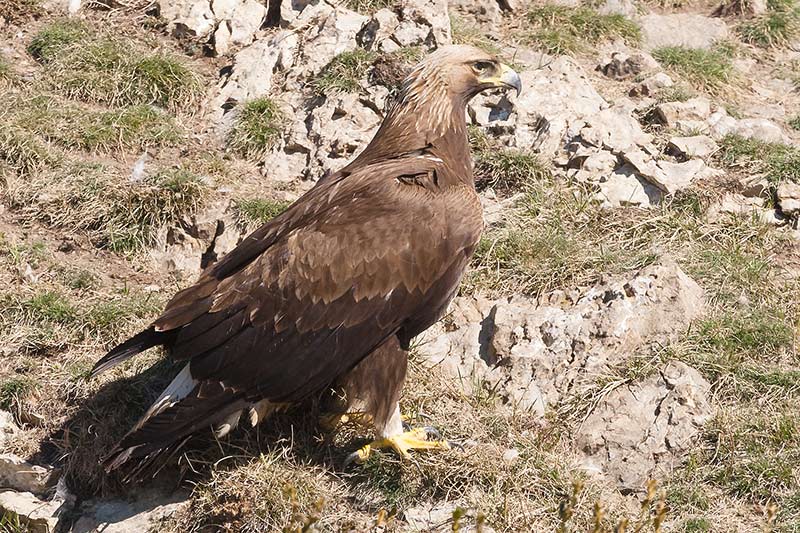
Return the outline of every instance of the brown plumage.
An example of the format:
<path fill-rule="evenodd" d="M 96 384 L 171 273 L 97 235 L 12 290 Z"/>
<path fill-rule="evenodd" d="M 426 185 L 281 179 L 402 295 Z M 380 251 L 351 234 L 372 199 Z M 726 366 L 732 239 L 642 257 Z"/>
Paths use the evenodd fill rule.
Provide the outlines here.
<path fill-rule="evenodd" d="M 106 458 L 109 471 L 132 459 L 145 461 L 179 443 L 198 429 L 216 425 L 226 431 L 237 424 L 241 412 L 249 408 L 252 422 L 260 421 L 275 404 L 294 402 L 338 383 L 348 392 L 348 408 L 359 404 L 373 419 L 379 436 L 389 437 L 402 431 L 397 404 L 405 375 L 408 343 L 440 317 L 454 294 L 482 230 L 481 207 L 474 188 L 465 117 L 465 104 L 478 92 L 493 87 L 519 87 L 519 78 L 512 70 L 478 49 L 451 45 L 431 54 L 405 79 L 400 95 L 367 149 L 342 170 L 324 178 L 283 213 L 254 232 L 224 258 L 204 271 L 196 283 L 176 294 L 153 325 L 108 353 L 94 368 L 93 376 L 154 345 L 165 345 L 174 359 L 188 364 L 143 417 Z"/>

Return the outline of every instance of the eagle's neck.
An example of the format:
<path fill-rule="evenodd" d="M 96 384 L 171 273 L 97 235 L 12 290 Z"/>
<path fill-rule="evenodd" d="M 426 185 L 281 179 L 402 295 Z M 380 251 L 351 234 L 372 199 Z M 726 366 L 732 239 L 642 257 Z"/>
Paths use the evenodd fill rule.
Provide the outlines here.
<path fill-rule="evenodd" d="M 446 89 L 433 83 L 416 86 L 407 85 L 387 115 L 377 133 L 367 147 L 348 167 L 360 166 L 405 155 L 425 152 L 442 159 L 447 170 L 447 176 L 440 176 L 444 185 L 454 185 L 459 183 L 474 184 L 466 123 L 466 103 L 463 99 L 451 96 Z"/>

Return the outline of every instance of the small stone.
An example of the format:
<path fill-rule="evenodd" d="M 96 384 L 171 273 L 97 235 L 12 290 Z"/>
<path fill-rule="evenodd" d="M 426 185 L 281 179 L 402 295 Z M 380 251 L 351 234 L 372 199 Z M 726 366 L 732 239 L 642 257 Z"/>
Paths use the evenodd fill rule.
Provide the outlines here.
<path fill-rule="evenodd" d="M 719 148 L 715 141 L 709 137 L 704 135 L 698 135 L 687 137 L 672 137 L 669 141 L 668 147 L 672 152 L 688 158 L 699 157 L 704 159 L 717 152 Z"/>
<path fill-rule="evenodd" d="M 778 205 L 785 216 L 794 216 L 800 213 L 800 184 L 785 182 L 778 185 L 776 194 Z"/>
<path fill-rule="evenodd" d="M 707 119 L 711 113 L 710 102 L 706 99 L 697 97 L 683 102 L 668 102 L 660 104 L 656 107 L 656 113 L 660 121 L 668 127 L 675 127 L 677 121 L 682 120 L 690 120 L 703 121 Z"/>
<path fill-rule="evenodd" d="M 16 515 L 29 533 L 51 533 L 56 530 L 58 522 L 58 512 L 63 502 L 57 501 L 48 502 L 41 500 L 29 492 L 2 491 L 0 495 L 0 515 Z"/>
<path fill-rule="evenodd" d="M 670 76 L 662 72 L 659 72 L 645 79 L 630 90 L 630 96 L 651 96 L 655 95 L 657 91 L 663 88 L 672 87 L 675 83 Z"/>
<path fill-rule="evenodd" d="M 752 118 L 750 119 L 741 119 L 737 121 L 734 133 L 748 139 L 754 139 L 769 143 L 789 143 L 789 140 L 780 126 L 774 122 L 767 119 L 759 118 Z"/>
<path fill-rule="evenodd" d="M 46 468 L 42 466 L 32 464 L 13 454 L 2 454 L 0 457 L 0 487 L 6 488 L 23 492 L 29 492 L 38 495 L 42 495 L 52 486 L 55 481 L 53 478 L 53 469 L 50 467 Z"/>
<path fill-rule="evenodd" d="M 512 448 L 504 451 L 502 455 L 502 459 L 505 463 L 510 464 L 516 461 L 519 457 L 519 450 Z"/>

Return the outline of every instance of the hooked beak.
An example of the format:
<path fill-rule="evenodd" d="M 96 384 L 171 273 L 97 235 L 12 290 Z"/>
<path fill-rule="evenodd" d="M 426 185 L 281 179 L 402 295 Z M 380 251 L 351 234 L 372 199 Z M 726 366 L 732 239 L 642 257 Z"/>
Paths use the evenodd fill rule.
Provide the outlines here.
<path fill-rule="evenodd" d="M 498 75 L 482 80 L 485 84 L 490 84 L 495 87 L 501 87 L 512 88 L 516 90 L 517 97 L 521 93 L 522 87 L 520 76 L 509 66 L 505 64 L 500 64 L 500 71 Z"/>

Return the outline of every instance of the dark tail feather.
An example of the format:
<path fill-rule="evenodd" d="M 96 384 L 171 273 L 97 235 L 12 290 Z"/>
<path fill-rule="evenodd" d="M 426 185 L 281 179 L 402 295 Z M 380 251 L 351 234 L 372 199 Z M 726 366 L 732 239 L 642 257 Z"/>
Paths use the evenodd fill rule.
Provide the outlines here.
<path fill-rule="evenodd" d="M 223 420 L 231 413 L 246 408 L 249 404 L 230 389 L 225 389 L 219 384 L 207 384 L 206 390 L 201 391 L 202 386 L 196 388 L 189 395 L 176 404 L 153 416 L 144 419 L 130 432 L 101 460 L 107 472 L 118 469 L 128 462 L 133 463 L 133 470 L 125 478 L 129 480 L 141 479 L 141 474 L 173 454 L 183 445 L 191 434 L 200 429 L 215 425 Z"/>
<path fill-rule="evenodd" d="M 165 334 L 157 331 L 152 327 L 137 334 L 121 344 L 114 348 L 95 364 L 89 377 L 92 378 L 126 360 L 156 345 L 164 344 L 165 340 Z"/>

